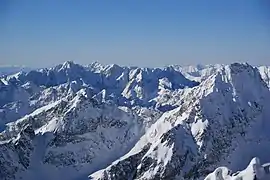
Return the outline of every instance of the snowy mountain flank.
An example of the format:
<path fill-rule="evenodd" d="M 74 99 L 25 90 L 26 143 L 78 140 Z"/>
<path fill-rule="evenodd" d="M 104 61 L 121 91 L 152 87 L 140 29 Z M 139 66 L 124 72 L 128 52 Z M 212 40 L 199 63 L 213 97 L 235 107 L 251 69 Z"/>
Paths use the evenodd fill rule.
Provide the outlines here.
<path fill-rule="evenodd" d="M 217 168 L 214 172 L 208 175 L 205 179 L 206 180 L 242 180 L 240 179 L 248 180 L 252 180 L 256 179 L 263 180 L 269 180 L 270 178 L 270 163 L 261 165 L 260 162 L 261 161 L 257 158 L 253 158 L 249 164 L 246 169 L 234 173 L 233 174 L 231 170 L 225 167 L 221 167 Z"/>
<path fill-rule="evenodd" d="M 70 180 L 129 180 L 133 179 L 150 180 L 158 179 L 179 180 L 217 180 L 238 179 L 247 180 L 255 178 L 264 180 L 269 179 L 270 145 L 270 77 L 270 67 L 265 66 L 253 67 L 248 64 L 235 63 L 227 65 L 190 66 L 186 67 L 174 65 L 162 68 L 123 67 L 116 65 L 103 65 L 97 62 L 84 66 L 68 61 L 55 67 L 3 75 L 0 79 L 0 179 L 7 180 L 61 179 Z"/>
<path fill-rule="evenodd" d="M 32 69 L 27 67 L 21 66 L 0 66 L 0 78 L 1 76 L 10 75 L 16 73 L 20 71 L 28 72 Z"/>

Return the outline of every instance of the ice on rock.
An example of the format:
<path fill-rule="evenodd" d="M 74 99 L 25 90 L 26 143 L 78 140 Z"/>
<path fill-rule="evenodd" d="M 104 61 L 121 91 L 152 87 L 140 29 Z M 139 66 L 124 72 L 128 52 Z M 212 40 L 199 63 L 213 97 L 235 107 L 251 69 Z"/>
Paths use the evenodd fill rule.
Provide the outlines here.
<path fill-rule="evenodd" d="M 269 180 L 270 176 L 269 170 L 270 166 L 269 164 L 267 164 L 261 165 L 259 159 L 255 157 L 250 162 L 248 166 L 245 170 L 239 171 L 235 173 L 232 173 L 232 171 L 225 167 L 219 167 L 212 173 L 208 175 L 205 179 L 206 180 Z"/>
<path fill-rule="evenodd" d="M 162 179 L 201 180 L 207 176 L 208 180 L 248 180 L 255 177 L 260 180 L 269 180 L 269 164 L 261 165 L 258 158 L 264 163 L 269 162 L 270 156 L 270 135 L 269 131 L 270 93 L 268 85 L 269 67 L 253 67 L 247 64 L 236 63 L 229 65 L 213 65 L 181 67 L 175 65 L 163 68 L 122 67 L 117 65 L 103 65 L 96 62 L 85 66 L 69 61 L 54 67 L 17 73 L 0 77 L 0 178 L 7 180 L 58 179 L 74 180 L 91 178 L 96 180 L 149 179 Z M 253 159 L 247 166 L 252 157 L 258 157 Z M 239 172 L 235 172 L 240 169 L 245 169 Z"/>

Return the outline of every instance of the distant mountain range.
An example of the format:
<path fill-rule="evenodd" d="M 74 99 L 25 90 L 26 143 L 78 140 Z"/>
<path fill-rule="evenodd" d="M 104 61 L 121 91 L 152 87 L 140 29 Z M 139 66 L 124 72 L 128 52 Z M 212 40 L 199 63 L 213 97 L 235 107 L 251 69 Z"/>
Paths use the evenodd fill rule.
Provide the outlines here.
<path fill-rule="evenodd" d="M 49 179 L 82 180 L 86 179 L 103 180 L 126 180 L 136 179 L 147 180 L 162 179 L 167 180 L 182 179 L 196 179 L 217 180 L 241 178 L 245 180 L 251 178 L 268 179 L 267 171 L 260 172 L 262 168 L 267 169 L 268 165 L 259 165 L 257 157 L 262 164 L 270 162 L 270 98 L 270 66 L 253 67 L 248 64 L 234 63 L 229 65 L 183 66 L 174 65 L 162 68 L 123 67 L 116 65 L 103 65 L 96 62 L 85 67 L 70 61 L 51 68 L 45 68 L 37 70 L 21 69 L 0 70 L 2 76 L 0 80 L 0 177 L 5 180 L 20 179 L 26 180 L 43 179 Z M 258 164 L 257 172 L 252 168 L 237 175 L 228 173 L 246 168 L 251 160 L 253 164 Z"/>
<path fill-rule="evenodd" d="M 20 66 L 0 66 L 0 76 L 13 74 L 18 72 L 21 71 L 28 72 L 32 69 L 31 68 Z"/>

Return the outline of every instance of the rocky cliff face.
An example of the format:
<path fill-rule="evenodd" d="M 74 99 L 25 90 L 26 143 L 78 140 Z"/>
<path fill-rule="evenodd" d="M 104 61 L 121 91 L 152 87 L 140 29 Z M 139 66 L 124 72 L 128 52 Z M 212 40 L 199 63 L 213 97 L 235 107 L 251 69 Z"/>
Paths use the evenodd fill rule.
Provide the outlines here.
<path fill-rule="evenodd" d="M 265 81 L 269 88 L 270 88 L 270 67 L 268 66 L 259 66 L 258 69 L 260 73 L 263 80 Z"/>
<path fill-rule="evenodd" d="M 232 180 L 236 179 L 247 180 L 255 180 L 253 179 L 262 180 L 268 180 L 270 177 L 270 165 L 269 163 L 261 165 L 260 160 L 257 158 L 253 158 L 249 164 L 246 169 L 234 173 L 233 174 L 231 170 L 225 167 L 219 167 L 213 172 L 206 177 L 205 180 Z"/>
<path fill-rule="evenodd" d="M 86 67 L 71 62 L 67 62 L 52 68 L 28 72 L 23 72 L 3 77 L 0 82 L 0 177 L 6 179 L 109 179 L 199 179 L 204 177 L 219 166 L 226 166 L 234 171 L 245 167 L 248 162 L 252 157 L 257 156 L 263 161 L 269 161 L 270 137 L 268 130 L 270 126 L 269 115 L 270 92 L 261 71 L 247 64 L 236 64 L 217 66 L 202 78 L 199 83 L 190 80 L 182 75 L 182 70 L 173 66 L 162 69 L 154 68 L 121 67 L 117 65 L 106 66 L 94 63 Z"/>
<path fill-rule="evenodd" d="M 260 156 L 265 150 L 269 151 L 270 136 L 266 129 L 257 129 L 263 125 L 269 126 L 268 117 L 269 106 L 268 104 L 270 96 L 268 88 L 262 80 L 258 71 L 254 68 L 248 65 L 238 64 L 233 64 L 223 68 L 196 87 L 186 92 L 181 101 L 181 106 L 171 111 L 165 113 L 146 133 L 129 153 L 125 155 L 126 159 L 120 160 L 105 169 L 91 175 L 91 179 L 115 179 L 120 171 L 125 169 L 126 162 L 132 160 L 144 151 L 145 145 L 150 143 L 150 147 L 146 153 L 138 161 L 132 162 L 136 165 L 131 167 L 130 174 L 126 175 L 122 178 L 129 177 L 133 177 L 133 179 L 173 179 L 177 177 L 187 179 L 194 179 L 202 177 L 206 175 L 218 164 L 225 164 L 231 167 L 239 166 L 241 159 L 231 158 L 237 154 L 249 157 L 256 155 Z M 253 152 L 243 152 L 242 147 L 248 148 L 251 145 L 257 145 Z M 261 144 L 265 145 L 264 150 L 257 147 Z M 249 82 L 243 82 L 243 79 L 249 79 Z M 265 158 L 270 158 L 267 154 Z"/>

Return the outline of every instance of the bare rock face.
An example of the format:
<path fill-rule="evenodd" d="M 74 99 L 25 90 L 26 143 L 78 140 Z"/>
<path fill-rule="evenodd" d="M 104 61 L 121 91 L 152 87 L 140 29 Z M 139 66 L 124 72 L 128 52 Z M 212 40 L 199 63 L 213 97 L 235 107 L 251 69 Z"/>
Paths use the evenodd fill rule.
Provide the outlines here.
<path fill-rule="evenodd" d="M 266 180 L 270 178 L 270 165 L 268 164 L 270 163 L 261 165 L 259 159 L 257 158 L 253 158 L 247 167 L 247 168 L 241 171 L 235 172 L 237 173 L 232 173 L 232 171 L 225 167 L 219 167 L 213 172 L 206 177 L 205 180 L 225 180 L 229 179 L 253 180 Z"/>
<path fill-rule="evenodd" d="M 231 178 L 245 178 L 244 174 L 251 171 L 245 169 L 243 173 L 235 174 L 230 173 L 239 169 L 244 169 L 253 157 L 258 157 L 263 162 L 267 162 L 270 158 L 270 135 L 269 131 L 270 123 L 270 92 L 266 82 L 267 78 L 258 69 L 246 64 L 235 63 L 230 65 L 208 66 L 212 69 L 203 71 L 204 67 L 197 67 L 197 76 L 203 75 L 199 83 L 188 79 L 193 73 L 187 78 L 183 76 L 184 70 L 172 66 L 165 68 L 151 68 L 121 67 L 117 65 L 106 66 L 94 63 L 86 67 L 71 62 L 67 62 L 52 68 L 27 72 L 14 75 L 3 76 L 0 82 L 0 177 L 5 180 L 60 179 L 94 179 L 105 180 L 140 179 L 145 180 L 204 179 L 211 180 Z M 256 178 L 264 178 L 267 173 L 267 165 L 259 165 L 258 159 L 254 159 L 247 169 L 251 167 L 256 170 Z"/>
<path fill-rule="evenodd" d="M 29 125 L 27 125 L 27 126 L 23 128 L 16 138 L 0 145 L 0 165 L 1 169 L 0 173 L 0 177 L 6 180 L 7 179 L 15 179 L 16 175 L 16 173 L 22 171 L 26 171 L 28 168 L 30 164 L 30 157 L 32 152 L 34 148 L 32 142 L 33 139 L 35 135 L 33 128 Z"/>
<path fill-rule="evenodd" d="M 227 164 L 233 167 L 241 163 L 241 160 L 233 157 L 242 152 L 242 147 L 247 148 L 248 144 L 269 144 L 269 132 L 258 132 L 258 124 L 270 125 L 266 117 L 269 116 L 268 110 L 269 91 L 262 80 L 258 71 L 254 68 L 248 65 L 240 64 L 233 64 L 222 69 L 217 73 L 201 83 L 199 86 L 192 89 L 186 93 L 182 100 L 183 102 L 180 107 L 166 113 L 152 126 L 129 153 L 123 157 L 130 158 L 136 155 L 146 141 L 152 145 L 142 159 L 141 163 L 130 172 L 136 172 L 133 179 L 175 179 L 179 178 L 190 179 L 198 179 L 205 176 L 212 171 L 215 166 L 219 164 Z M 111 169 L 118 165 L 114 164 L 105 169 L 91 175 L 91 179 L 102 179 L 102 171 L 109 179 L 114 175 L 110 175 Z M 245 156 L 260 155 L 264 150 L 269 151 L 269 147 L 262 151 L 258 148 L 252 152 L 244 152 Z M 249 79 L 249 84 L 244 84 L 243 79 Z M 147 166 L 143 163 L 147 161 Z M 142 170 L 142 167 L 147 167 Z"/>

